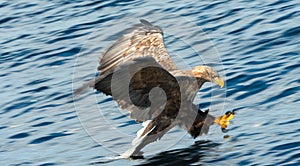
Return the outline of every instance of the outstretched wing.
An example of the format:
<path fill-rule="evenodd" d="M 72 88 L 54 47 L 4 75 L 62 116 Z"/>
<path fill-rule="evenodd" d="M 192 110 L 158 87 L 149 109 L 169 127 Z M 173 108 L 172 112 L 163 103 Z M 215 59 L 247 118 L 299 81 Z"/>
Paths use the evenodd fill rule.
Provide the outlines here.
<path fill-rule="evenodd" d="M 152 56 L 164 69 L 168 71 L 177 69 L 175 64 L 171 59 L 165 47 L 163 39 L 163 33 L 160 27 L 152 25 L 152 24 L 145 20 L 141 20 L 140 19 L 141 23 L 140 23 L 127 30 L 127 32 L 110 47 L 103 55 L 100 59 L 100 65 L 97 69 L 101 71 L 101 75 L 105 74 L 108 71 L 114 70 L 117 66 L 121 64 L 139 57 L 148 56 Z"/>
<path fill-rule="evenodd" d="M 176 98 L 180 98 L 180 88 L 175 77 L 173 76 L 159 64 L 156 61 L 153 57 L 146 56 L 148 57 L 139 57 L 127 62 L 117 66 L 115 70 L 106 73 L 100 76 L 95 80 L 94 84 L 94 88 L 101 92 L 105 93 L 107 95 L 111 95 L 115 101 L 119 104 L 122 109 L 125 109 L 131 112 L 131 118 L 141 121 L 152 119 L 160 114 L 164 109 L 168 100 L 175 100 Z"/>

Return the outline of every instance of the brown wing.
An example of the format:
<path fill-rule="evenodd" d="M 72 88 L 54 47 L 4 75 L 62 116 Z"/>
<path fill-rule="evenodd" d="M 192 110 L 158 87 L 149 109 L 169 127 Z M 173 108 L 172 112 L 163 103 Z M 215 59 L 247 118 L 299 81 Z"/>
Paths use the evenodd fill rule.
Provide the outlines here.
<path fill-rule="evenodd" d="M 163 39 L 163 33 L 160 27 L 154 26 L 146 20 L 140 20 L 141 22 L 131 28 L 106 51 L 100 59 L 100 65 L 97 69 L 101 71 L 101 75 L 105 74 L 108 71 L 113 70 L 119 65 L 126 62 L 134 59 L 138 57 L 148 56 L 152 56 L 164 69 L 168 71 L 177 69 L 175 63 L 171 59 L 165 47 Z"/>
<path fill-rule="evenodd" d="M 101 92 L 105 93 L 107 95 L 111 95 L 115 101 L 119 104 L 122 109 L 125 109 L 131 112 L 131 118 L 135 119 L 139 121 L 143 121 L 151 119 L 161 113 L 166 105 L 167 100 L 175 100 L 176 97 L 180 97 L 180 89 L 178 84 L 176 78 L 172 75 L 160 65 L 156 62 L 154 58 L 149 56 L 147 57 L 140 57 L 127 62 L 120 65 L 113 71 L 107 72 L 103 75 L 99 76 L 96 80 L 94 84 L 94 88 Z"/>

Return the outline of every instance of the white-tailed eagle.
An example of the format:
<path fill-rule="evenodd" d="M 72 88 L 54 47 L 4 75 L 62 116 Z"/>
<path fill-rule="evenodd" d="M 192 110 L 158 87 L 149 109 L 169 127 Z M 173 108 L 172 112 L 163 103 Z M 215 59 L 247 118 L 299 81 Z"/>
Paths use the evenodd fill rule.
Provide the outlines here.
<path fill-rule="evenodd" d="M 174 126 L 178 125 L 187 131 L 194 138 L 207 133 L 210 125 L 219 124 L 224 130 L 235 113 L 229 112 L 223 116 L 217 117 L 208 114 L 208 110 L 203 112 L 193 103 L 196 94 L 205 82 L 212 82 L 222 87 L 224 86 L 224 81 L 214 69 L 208 66 L 197 66 L 190 70 L 179 70 L 174 63 L 166 50 L 163 39 L 163 33 L 160 27 L 153 25 L 145 20 L 141 20 L 141 22 L 131 28 L 109 48 L 100 58 L 100 64 L 98 68 L 100 74 L 98 77 L 84 85 L 75 92 L 78 93 L 86 87 L 91 87 L 104 94 L 112 96 L 122 109 L 130 111 L 131 118 L 139 122 L 143 122 L 144 128 L 138 132 L 138 136 L 133 142 L 133 147 L 122 155 L 126 157 L 136 156 L 140 154 L 140 150 L 146 145 L 159 139 Z"/>

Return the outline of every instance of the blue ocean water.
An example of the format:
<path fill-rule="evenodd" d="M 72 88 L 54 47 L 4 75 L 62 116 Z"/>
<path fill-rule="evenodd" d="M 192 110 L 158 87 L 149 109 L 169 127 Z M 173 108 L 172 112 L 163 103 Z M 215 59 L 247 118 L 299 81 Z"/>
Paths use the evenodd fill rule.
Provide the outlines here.
<path fill-rule="evenodd" d="M 129 1 L 63 0 L 39 1 L 13 0 L 0 2 L 0 23 L 1 41 L 0 48 L 0 86 L 1 90 L 0 111 L 0 165 L 86 165 L 99 161 L 108 165 L 148 165 L 152 164 L 167 165 L 179 164 L 184 165 L 300 165 L 300 118 L 299 113 L 300 97 L 300 2 L 279 0 L 275 1 L 206 1 Z M 225 137 L 217 126 L 211 128 L 211 132 L 207 135 L 194 140 L 178 127 L 160 141 L 145 149 L 145 158 L 137 160 L 104 160 L 110 156 L 114 156 L 128 146 L 141 125 L 129 119 L 127 111 L 120 111 L 111 98 L 91 91 L 81 96 L 75 105 L 72 97 L 73 89 L 97 75 L 98 58 L 104 50 L 118 38 L 123 30 L 137 23 L 141 19 L 146 19 L 164 30 L 166 45 L 175 62 L 182 69 L 205 63 L 213 65 L 227 81 L 224 90 L 210 84 L 205 85 L 199 93 L 195 102 L 203 109 L 210 108 L 213 115 L 219 115 L 229 110 L 237 109 L 237 114 Z"/>

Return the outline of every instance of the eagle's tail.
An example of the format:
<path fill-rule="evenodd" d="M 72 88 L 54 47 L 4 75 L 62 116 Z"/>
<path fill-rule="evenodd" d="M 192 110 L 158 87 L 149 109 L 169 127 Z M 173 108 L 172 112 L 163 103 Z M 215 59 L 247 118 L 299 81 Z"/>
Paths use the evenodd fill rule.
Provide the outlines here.
<path fill-rule="evenodd" d="M 164 123 L 163 126 L 161 124 L 157 123 L 159 121 L 156 119 L 152 119 L 154 120 L 150 120 L 143 122 L 143 126 L 145 126 L 137 132 L 137 136 L 132 142 L 132 147 L 121 155 L 122 156 L 125 158 L 135 157 L 139 157 L 143 155 L 142 154 L 141 149 L 145 147 L 147 145 L 160 139 L 164 134 L 170 130 L 173 126 L 170 120 L 169 123 Z"/>
<path fill-rule="evenodd" d="M 111 88 L 112 74 L 108 74 L 106 75 L 102 75 L 98 77 L 95 79 L 93 79 L 84 84 L 80 87 L 74 91 L 75 96 L 81 94 L 85 90 L 89 88 L 93 88 L 97 90 L 102 92 L 107 95 L 112 95 L 111 90 Z"/>

